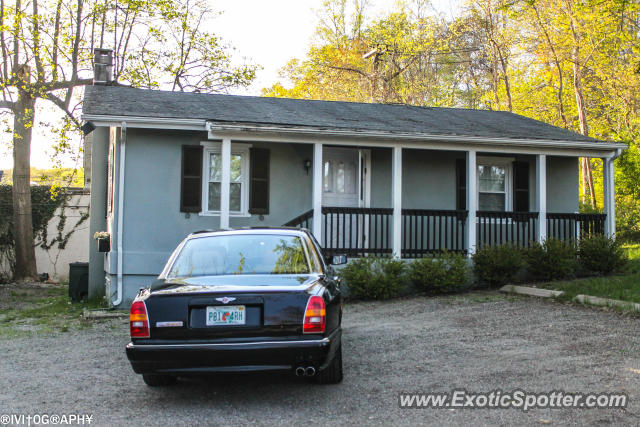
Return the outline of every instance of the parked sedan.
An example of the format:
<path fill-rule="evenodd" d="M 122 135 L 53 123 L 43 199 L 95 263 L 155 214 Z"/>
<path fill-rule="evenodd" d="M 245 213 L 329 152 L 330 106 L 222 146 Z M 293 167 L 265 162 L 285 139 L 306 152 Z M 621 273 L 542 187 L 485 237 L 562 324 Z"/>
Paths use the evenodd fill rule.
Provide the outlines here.
<path fill-rule="evenodd" d="M 332 267 L 323 256 L 316 240 L 307 230 L 280 228 L 260 228 L 190 234 L 175 250 L 157 281 L 147 288 L 141 289 L 131 306 L 130 319 L 131 342 L 126 346 L 126 352 L 134 371 L 142 375 L 145 383 L 151 386 L 172 384 L 179 375 L 225 372 L 285 371 L 324 383 L 339 383 L 342 379 L 341 326 L 342 300 L 340 288 Z M 334 264 L 347 262 L 345 256 L 332 259 Z"/>

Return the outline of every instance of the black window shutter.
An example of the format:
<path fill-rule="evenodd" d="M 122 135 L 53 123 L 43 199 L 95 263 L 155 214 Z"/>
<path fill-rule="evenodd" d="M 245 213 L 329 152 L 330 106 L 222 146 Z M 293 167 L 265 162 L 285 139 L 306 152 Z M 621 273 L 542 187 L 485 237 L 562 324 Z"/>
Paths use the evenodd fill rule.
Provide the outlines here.
<path fill-rule="evenodd" d="M 530 207 L 529 200 L 529 163 L 521 161 L 514 161 L 514 210 L 518 212 L 529 212 Z"/>
<path fill-rule="evenodd" d="M 466 159 L 457 159 L 456 162 L 456 210 L 466 210 Z"/>
<path fill-rule="evenodd" d="M 250 149 L 250 183 L 249 214 L 259 214 L 263 215 L 269 213 L 269 188 L 270 154 L 270 150 L 262 148 L 251 148 Z"/>
<path fill-rule="evenodd" d="M 182 148 L 181 188 L 180 201 L 180 212 L 200 212 L 202 208 L 202 166 L 203 146 L 183 145 Z"/>

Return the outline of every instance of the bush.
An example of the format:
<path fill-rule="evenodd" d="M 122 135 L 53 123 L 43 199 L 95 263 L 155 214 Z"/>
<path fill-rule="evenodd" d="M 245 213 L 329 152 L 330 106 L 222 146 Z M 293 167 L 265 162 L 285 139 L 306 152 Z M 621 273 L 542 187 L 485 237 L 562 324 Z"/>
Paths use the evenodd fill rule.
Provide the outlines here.
<path fill-rule="evenodd" d="M 607 275 L 622 269 L 628 261 L 628 259 L 623 249 L 615 239 L 604 236 L 591 236 L 580 240 L 578 247 L 579 262 L 585 270 L 598 274 Z"/>
<path fill-rule="evenodd" d="M 405 261 L 388 258 L 376 257 L 365 257 L 348 262 L 350 263 L 340 270 L 339 275 L 346 283 L 348 290 L 348 294 L 349 298 L 358 299 L 388 299 L 398 295 L 401 288 L 406 285 L 407 279 L 407 267 Z"/>
<path fill-rule="evenodd" d="M 409 274 L 412 281 L 415 285 L 427 291 L 442 292 L 453 292 L 462 289 L 467 285 L 468 277 L 468 267 L 466 258 L 463 255 L 445 252 L 439 256 L 434 258 L 428 257 L 419 259 L 409 264 Z"/>
<path fill-rule="evenodd" d="M 525 258 L 528 265 L 528 270 L 535 279 L 548 281 L 549 280 L 563 279 L 575 275 L 577 265 L 576 252 L 576 248 L 573 243 L 553 238 L 549 238 L 542 244 L 535 242 L 532 247 L 525 251 Z"/>
<path fill-rule="evenodd" d="M 472 257 L 474 265 L 473 268 L 475 274 L 480 280 L 487 283 L 491 286 L 501 286 L 511 282 L 524 264 L 522 251 L 516 247 L 507 244 L 496 246 L 486 246 L 476 251 Z"/>

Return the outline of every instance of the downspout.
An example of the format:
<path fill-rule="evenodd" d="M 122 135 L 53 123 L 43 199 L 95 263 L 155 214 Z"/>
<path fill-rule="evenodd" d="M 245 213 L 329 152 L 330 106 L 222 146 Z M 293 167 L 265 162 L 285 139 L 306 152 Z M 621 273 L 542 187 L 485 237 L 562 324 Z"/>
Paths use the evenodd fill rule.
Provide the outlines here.
<path fill-rule="evenodd" d="M 118 190 L 118 207 L 117 230 L 117 297 L 115 301 L 112 301 L 112 306 L 117 306 L 121 304 L 123 299 L 123 276 L 122 272 L 123 268 L 123 247 L 122 242 L 123 238 L 124 194 L 125 162 L 126 136 L 126 122 L 122 121 L 121 126 L 120 151 L 119 156 L 119 167 Z"/>

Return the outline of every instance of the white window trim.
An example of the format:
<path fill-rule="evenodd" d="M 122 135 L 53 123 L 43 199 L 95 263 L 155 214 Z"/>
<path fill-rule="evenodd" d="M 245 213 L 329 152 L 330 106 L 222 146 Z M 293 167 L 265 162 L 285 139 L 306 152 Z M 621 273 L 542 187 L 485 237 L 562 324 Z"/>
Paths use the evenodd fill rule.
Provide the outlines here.
<path fill-rule="evenodd" d="M 251 217 L 248 211 L 249 207 L 249 184 L 250 152 L 251 144 L 241 143 L 231 143 L 231 155 L 241 155 L 243 159 L 242 166 L 242 175 L 243 177 L 241 199 L 241 211 L 230 211 L 229 217 Z M 221 216 L 221 211 L 208 211 L 208 188 L 210 172 L 210 161 L 209 163 L 210 154 L 221 154 L 222 148 L 222 143 L 217 141 L 200 141 L 203 147 L 202 188 L 202 209 L 199 216 Z"/>
<path fill-rule="evenodd" d="M 513 163 L 516 158 L 508 157 L 482 157 L 478 156 L 476 164 L 478 178 L 476 184 L 476 191 L 478 203 L 478 210 L 480 210 L 479 206 L 480 194 L 480 176 L 478 170 L 480 166 L 497 166 L 505 168 L 505 212 L 513 212 Z M 491 193 L 489 192 L 483 191 L 483 193 Z M 500 194 L 503 192 L 495 192 Z"/>

